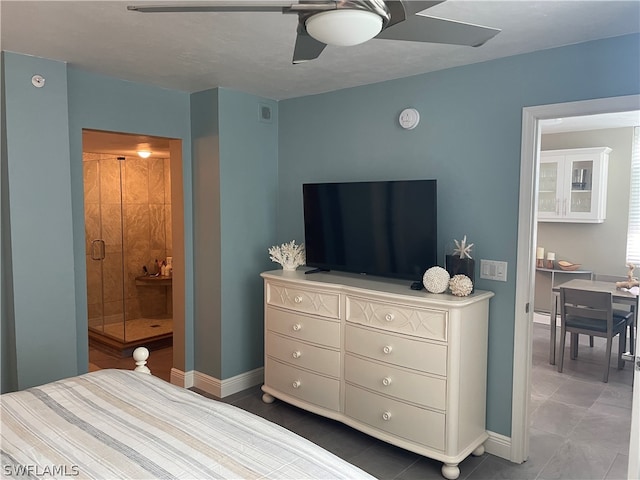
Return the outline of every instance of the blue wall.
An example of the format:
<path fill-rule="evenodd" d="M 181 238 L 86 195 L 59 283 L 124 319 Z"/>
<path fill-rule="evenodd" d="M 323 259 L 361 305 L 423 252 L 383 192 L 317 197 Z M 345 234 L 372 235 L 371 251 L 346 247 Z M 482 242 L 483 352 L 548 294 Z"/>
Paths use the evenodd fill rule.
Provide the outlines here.
<path fill-rule="evenodd" d="M 261 367 L 263 363 L 263 320 L 261 271 L 270 268 L 267 250 L 276 237 L 277 169 L 278 157 L 277 103 L 268 99 L 224 89 L 215 89 L 192 94 L 191 105 L 194 181 L 195 269 L 195 306 L 196 317 L 195 370 L 222 380 Z M 259 115 L 261 105 L 271 107 L 272 117 L 270 122 L 261 121 Z"/>
<path fill-rule="evenodd" d="M 6 120 L 6 171 L 9 180 L 8 205 L 3 205 L 3 214 L 10 222 L 10 251 L 6 253 L 12 268 L 12 278 L 3 283 L 3 288 L 11 281 L 13 312 L 7 312 L 15 318 L 3 318 L 3 330 L 15 335 L 15 364 L 2 373 L 14 377 L 15 381 L 10 387 L 24 388 L 75 374 L 77 365 L 76 336 L 76 306 L 73 301 L 75 280 L 73 256 L 72 207 L 69 156 L 69 141 L 67 99 L 67 72 L 65 63 L 5 53 L 4 58 L 4 77 Z M 30 81 L 34 74 L 41 74 L 46 80 L 44 88 L 35 88 Z M 4 330 L 8 323 L 14 328 L 13 332 Z"/>
<path fill-rule="evenodd" d="M 264 362 L 263 349 L 263 334 L 264 330 L 262 280 L 258 274 L 275 266 L 269 261 L 268 247 L 275 243 L 277 222 L 278 156 L 278 106 L 276 102 L 255 96 L 220 88 L 219 96 L 220 168 L 221 256 L 222 304 L 222 370 L 220 378 L 225 379 L 262 366 Z M 271 122 L 261 121 L 260 109 L 264 105 L 271 109 Z"/>
<path fill-rule="evenodd" d="M 219 379 L 221 374 L 222 364 L 220 340 L 222 327 L 221 308 L 221 286 L 220 207 L 220 174 L 218 108 L 218 88 L 191 94 L 191 109 L 193 164 L 194 247 L 196 254 L 194 265 L 194 300 L 195 330 L 198 334 L 194 336 L 194 367 L 197 371 Z"/>
<path fill-rule="evenodd" d="M 640 93 L 640 36 L 632 35 L 533 53 L 382 83 L 280 102 L 278 235 L 282 239 L 303 239 L 301 184 L 305 182 L 427 178 L 438 180 L 439 250 L 443 259 L 445 243 L 465 236 L 474 244 L 473 257 L 508 261 L 508 279 L 506 283 L 476 279 L 477 288 L 496 292 L 490 306 L 487 426 L 490 430 L 510 437 L 517 240 L 522 108 L 527 106 Z M 419 109 L 421 120 L 416 129 L 407 131 L 398 127 L 398 115 L 406 106 Z M 416 222 L 420 212 L 416 207 Z"/>

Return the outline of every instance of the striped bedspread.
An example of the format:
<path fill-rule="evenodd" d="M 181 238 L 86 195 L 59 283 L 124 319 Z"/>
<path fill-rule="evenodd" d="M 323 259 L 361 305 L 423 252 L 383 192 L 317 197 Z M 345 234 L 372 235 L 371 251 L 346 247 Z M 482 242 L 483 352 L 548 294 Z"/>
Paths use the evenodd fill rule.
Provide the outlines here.
<path fill-rule="evenodd" d="M 303 479 L 373 478 L 361 470 L 303 438 L 275 424 L 230 405 L 205 398 L 193 392 L 175 386 L 153 376 L 125 370 L 103 370 L 0 396 L 2 477 L 132 479 L 152 478 L 157 479 L 183 478 L 196 479 L 258 478 Z"/>

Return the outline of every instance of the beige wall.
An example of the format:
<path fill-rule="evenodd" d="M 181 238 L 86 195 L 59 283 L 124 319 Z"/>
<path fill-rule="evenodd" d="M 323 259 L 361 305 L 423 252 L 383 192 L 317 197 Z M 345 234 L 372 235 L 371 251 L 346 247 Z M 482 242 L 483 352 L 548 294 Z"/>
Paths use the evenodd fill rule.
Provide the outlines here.
<path fill-rule="evenodd" d="M 633 127 L 542 135 L 541 150 L 547 150 L 590 147 L 608 147 L 612 148 L 609 158 L 606 220 L 600 224 L 562 223 L 539 222 L 537 245 L 544 247 L 545 252 L 555 252 L 557 260 L 565 260 L 582 264 L 583 268 L 602 274 L 625 276 L 627 271 L 625 265 L 629 196 L 630 169 L 633 137 Z M 548 311 L 550 299 L 550 274 L 536 272 L 535 309 L 539 311 Z M 570 279 L 570 275 L 563 275 L 560 281 Z"/>
<path fill-rule="evenodd" d="M 156 272 L 155 260 L 163 261 L 168 256 L 172 256 L 171 231 L 171 183 L 169 159 L 126 157 L 124 161 L 118 161 L 116 155 L 93 153 L 83 153 L 84 181 L 88 309 L 90 327 L 100 323 L 103 310 L 106 322 L 122 321 L 123 312 L 127 320 L 168 315 L 171 311 L 171 293 L 165 286 L 136 286 L 135 277 L 143 274 L 143 264 L 152 274 Z M 91 259 L 91 242 L 95 239 L 103 239 L 105 243 L 105 258 L 102 262 Z"/>

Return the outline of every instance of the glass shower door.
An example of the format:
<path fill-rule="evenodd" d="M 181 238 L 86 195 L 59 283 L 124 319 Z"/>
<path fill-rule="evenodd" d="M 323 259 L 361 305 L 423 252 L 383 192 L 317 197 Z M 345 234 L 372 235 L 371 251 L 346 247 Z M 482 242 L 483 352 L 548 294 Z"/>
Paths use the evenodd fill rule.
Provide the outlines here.
<path fill-rule="evenodd" d="M 125 316 L 123 228 L 122 175 L 122 161 L 113 155 L 91 154 L 83 154 L 85 202 L 86 254 L 88 312 L 89 329 L 120 341 L 125 341 Z"/>

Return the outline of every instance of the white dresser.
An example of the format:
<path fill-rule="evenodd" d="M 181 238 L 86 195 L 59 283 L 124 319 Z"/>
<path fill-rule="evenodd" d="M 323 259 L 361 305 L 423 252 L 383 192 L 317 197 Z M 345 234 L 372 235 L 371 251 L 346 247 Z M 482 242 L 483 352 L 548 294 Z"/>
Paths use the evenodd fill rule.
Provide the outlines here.
<path fill-rule="evenodd" d="M 466 298 L 409 289 L 410 282 L 330 272 L 305 275 L 303 270 L 291 272 L 276 270 L 263 273 L 265 292 L 265 378 L 263 400 L 268 403 L 277 398 L 312 412 L 337 420 L 384 441 L 443 462 L 442 475 L 452 480 L 459 476 L 458 464 L 470 454 L 481 455 L 484 451 L 483 443 L 488 437 L 485 427 L 487 346 L 489 301 L 493 292 L 477 291 Z"/>

